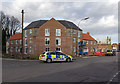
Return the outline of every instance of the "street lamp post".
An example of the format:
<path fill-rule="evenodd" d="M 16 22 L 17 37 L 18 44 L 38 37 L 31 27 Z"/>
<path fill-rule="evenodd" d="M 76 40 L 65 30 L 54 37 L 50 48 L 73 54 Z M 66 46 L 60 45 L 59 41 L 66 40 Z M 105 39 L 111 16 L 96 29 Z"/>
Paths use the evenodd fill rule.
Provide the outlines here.
<path fill-rule="evenodd" d="M 78 28 L 81 21 L 89 19 L 89 17 L 87 17 L 82 19 L 81 19 L 78 24 Z M 78 55 L 79 57 L 79 46 L 77 46 Z M 82 53 L 81 53 L 82 56 L 84 54 Z M 77 36 L 79 38 L 77 40 L 80 38 Z M 83 48 L 82 51 L 83 52 Z M 77 41 L 77 43 L 78 43 L 78 42 Z"/>

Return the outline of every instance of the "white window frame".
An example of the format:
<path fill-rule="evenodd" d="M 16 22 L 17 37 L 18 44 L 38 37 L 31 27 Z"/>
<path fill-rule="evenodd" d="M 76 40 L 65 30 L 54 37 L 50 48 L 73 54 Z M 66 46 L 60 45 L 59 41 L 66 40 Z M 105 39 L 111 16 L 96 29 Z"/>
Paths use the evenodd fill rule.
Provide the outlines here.
<path fill-rule="evenodd" d="M 32 34 L 32 29 L 30 29 L 30 34 Z"/>
<path fill-rule="evenodd" d="M 25 37 L 27 37 L 27 30 L 25 30 Z"/>
<path fill-rule="evenodd" d="M 45 29 L 45 36 L 50 36 L 50 29 Z"/>
<path fill-rule="evenodd" d="M 77 48 L 73 47 L 73 52 L 76 52 L 76 49 Z"/>
<path fill-rule="evenodd" d="M 16 40 L 16 44 L 18 44 L 18 40 Z"/>
<path fill-rule="evenodd" d="M 89 41 L 87 39 L 86 43 L 87 45 Z"/>
<path fill-rule="evenodd" d="M 11 44 L 13 44 L 13 40 L 11 40 Z"/>
<path fill-rule="evenodd" d="M 26 46 L 24 52 L 26 55 L 28 50 Z"/>
<path fill-rule="evenodd" d="M 10 51 L 13 52 L 13 47 L 12 48 L 11 46 Z"/>
<path fill-rule="evenodd" d="M 22 40 L 20 40 L 20 44 L 22 44 Z"/>
<path fill-rule="evenodd" d="M 32 47 L 30 46 L 29 51 L 31 54 L 32 50 Z"/>
<path fill-rule="evenodd" d="M 73 42 L 76 43 L 76 38 L 73 38 Z"/>
<path fill-rule="evenodd" d="M 29 42 L 32 43 L 32 38 L 29 38 Z"/>
<path fill-rule="evenodd" d="M 56 36 L 61 36 L 61 29 L 56 29 Z"/>
<path fill-rule="evenodd" d="M 78 37 L 80 37 L 80 31 L 78 31 Z"/>
<path fill-rule="evenodd" d="M 50 38 L 45 38 L 45 45 L 49 45 L 50 43 Z"/>
<path fill-rule="evenodd" d="M 18 52 L 18 47 L 16 47 L 16 52 Z"/>
<path fill-rule="evenodd" d="M 56 38 L 56 45 L 60 45 L 61 45 L 61 38 Z M 58 40 L 58 44 L 57 44 L 57 40 Z"/>
<path fill-rule="evenodd" d="M 27 38 L 25 38 L 25 46 L 27 46 Z"/>
<path fill-rule="evenodd" d="M 92 42 L 91 40 L 91 44 L 92 46 Z"/>

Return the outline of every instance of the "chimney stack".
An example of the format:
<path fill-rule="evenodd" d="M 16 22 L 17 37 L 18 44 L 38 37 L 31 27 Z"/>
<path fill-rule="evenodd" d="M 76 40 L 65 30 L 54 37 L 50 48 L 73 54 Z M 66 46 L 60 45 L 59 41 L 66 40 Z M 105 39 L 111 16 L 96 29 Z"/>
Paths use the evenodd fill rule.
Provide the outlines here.
<path fill-rule="evenodd" d="M 91 33 L 87 32 L 88 35 Z"/>

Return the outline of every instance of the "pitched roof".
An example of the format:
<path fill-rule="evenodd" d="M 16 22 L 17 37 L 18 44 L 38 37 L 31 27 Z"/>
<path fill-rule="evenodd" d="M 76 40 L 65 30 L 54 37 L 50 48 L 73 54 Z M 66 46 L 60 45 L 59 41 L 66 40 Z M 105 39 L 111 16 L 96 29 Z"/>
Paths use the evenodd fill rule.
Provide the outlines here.
<path fill-rule="evenodd" d="M 13 40 L 22 39 L 22 33 L 17 33 L 15 34 L 8 39 L 9 40 Z"/>
<path fill-rule="evenodd" d="M 49 20 L 37 20 L 39 21 L 34 21 L 32 22 L 26 27 L 24 29 L 34 28 L 38 28 L 48 21 Z M 70 28 L 82 30 L 78 27 L 72 22 L 64 20 L 57 20 L 57 21 L 67 28 Z"/>
<path fill-rule="evenodd" d="M 90 40 L 97 41 L 95 39 L 88 34 L 83 33 L 82 36 L 83 36 L 83 40 Z"/>

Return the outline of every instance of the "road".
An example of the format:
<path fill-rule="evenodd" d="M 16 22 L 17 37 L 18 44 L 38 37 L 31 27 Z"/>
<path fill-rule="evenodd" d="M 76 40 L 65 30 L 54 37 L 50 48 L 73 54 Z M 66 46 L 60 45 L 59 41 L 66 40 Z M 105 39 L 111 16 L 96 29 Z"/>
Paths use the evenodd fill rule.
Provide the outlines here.
<path fill-rule="evenodd" d="M 3 69 L 2 67 L 3 73 L 3 82 L 109 82 L 118 71 L 118 56 L 103 56 L 101 57 L 82 58 L 78 58 L 72 62 L 69 63 L 65 62 L 60 62 L 46 63 L 38 61 L 17 60 L 13 60 L 3 59 Z M 115 82 L 119 81 L 117 80 L 113 81 Z"/>

